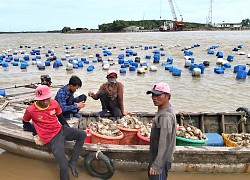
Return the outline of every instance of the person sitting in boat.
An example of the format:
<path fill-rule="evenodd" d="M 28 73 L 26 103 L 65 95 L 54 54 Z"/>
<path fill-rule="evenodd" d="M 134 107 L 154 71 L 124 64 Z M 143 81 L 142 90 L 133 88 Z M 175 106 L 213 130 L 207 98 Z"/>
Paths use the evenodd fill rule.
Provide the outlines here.
<path fill-rule="evenodd" d="M 86 132 L 82 130 L 74 128 L 70 128 L 67 122 L 63 116 L 60 106 L 56 100 L 50 99 L 53 95 L 48 86 L 44 85 L 39 85 L 35 91 L 35 102 L 27 108 L 25 112 L 23 117 L 23 121 L 29 123 L 32 119 L 37 134 L 34 138 L 36 143 L 38 144 L 40 143 L 48 145 L 52 152 L 56 160 L 59 165 L 60 171 L 60 180 L 69 180 L 68 167 L 70 167 L 72 175 L 75 177 L 78 177 L 77 169 L 77 165 L 80 153 L 86 137 Z M 65 154 L 65 141 L 72 141 L 75 140 L 75 144 L 74 146 L 72 155 L 69 162 Z"/>
<path fill-rule="evenodd" d="M 49 75 L 41 75 L 41 84 L 44 85 L 48 85 L 46 86 L 50 87 L 52 83 L 51 78 Z"/>
<path fill-rule="evenodd" d="M 124 87 L 122 83 L 118 81 L 117 80 L 117 75 L 116 71 L 112 70 L 109 70 L 106 77 L 107 78 L 107 82 L 103 83 L 100 87 L 97 93 L 92 92 L 94 91 L 89 91 L 88 94 L 88 96 L 92 97 L 95 101 L 96 100 L 100 99 L 102 107 L 102 111 L 100 113 L 99 111 L 99 116 L 102 117 L 109 111 L 115 119 L 122 117 L 120 116 L 126 115 L 129 113 L 125 111 L 124 110 L 124 105 L 123 101 Z"/>
<path fill-rule="evenodd" d="M 82 82 L 80 78 L 76 76 L 71 76 L 71 77 L 68 84 L 60 88 L 57 93 L 55 97 L 55 100 L 59 103 L 61 108 L 63 112 L 63 116 L 68 120 L 73 117 L 80 118 L 81 118 L 81 115 L 78 113 L 80 109 L 84 107 L 85 106 L 85 102 L 87 98 L 88 97 L 84 94 L 81 95 L 75 98 L 74 95 L 74 94 L 78 88 L 79 89 L 82 85 Z"/>

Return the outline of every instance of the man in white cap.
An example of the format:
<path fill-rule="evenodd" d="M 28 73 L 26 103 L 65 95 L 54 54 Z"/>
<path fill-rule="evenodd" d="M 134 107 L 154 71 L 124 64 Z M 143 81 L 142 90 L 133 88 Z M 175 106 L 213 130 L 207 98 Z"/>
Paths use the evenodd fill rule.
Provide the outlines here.
<path fill-rule="evenodd" d="M 86 137 L 86 132 L 82 130 L 74 128 L 70 128 L 66 120 L 62 115 L 62 111 L 57 101 L 52 99 L 53 94 L 47 85 L 39 85 L 35 91 L 35 103 L 31 105 L 27 108 L 23 117 L 23 121 L 27 123 L 32 119 L 34 126 L 39 138 L 41 139 L 42 144 L 47 144 L 51 150 L 55 158 L 59 165 L 60 171 L 60 180 L 69 180 L 68 167 L 70 167 L 73 176 L 78 177 L 77 169 L 76 169 L 78 161 L 79 156 Z M 75 143 L 72 155 L 70 160 L 67 159 L 65 153 L 65 141 L 73 141 L 74 139 Z"/>
<path fill-rule="evenodd" d="M 151 129 L 150 144 L 150 158 L 148 174 L 150 180 L 167 180 L 168 172 L 171 168 L 171 164 L 174 159 L 173 153 L 174 154 L 176 143 L 176 125 L 177 127 L 176 116 L 174 111 L 169 101 L 170 101 L 171 93 L 169 85 L 165 83 L 160 82 L 155 84 L 152 89 L 146 92 L 146 94 L 152 94 L 152 98 L 154 105 L 158 107 L 157 113 L 153 120 L 153 124 Z"/>
<path fill-rule="evenodd" d="M 95 93 L 91 91 L 89 91 L 88 96 L 89 96 L 96 100 L 100 99 L 102 106 L 102 111 L 98 113 L 100 117 L 103 117 L 107 111 L 110 111 L 114 118 L 119 118 L 124 115 L 127 115 L 127 112 L 124 111 L 124 105 L 123 100 L 124 88 L 122 83 L 118 81 L 117 80 L 117 75 L 116 71 L 112 70 L 109 70 L 106 77 L 107 78 L 107 82 L 102 84 L 99 89 L 97 93 Z"/>

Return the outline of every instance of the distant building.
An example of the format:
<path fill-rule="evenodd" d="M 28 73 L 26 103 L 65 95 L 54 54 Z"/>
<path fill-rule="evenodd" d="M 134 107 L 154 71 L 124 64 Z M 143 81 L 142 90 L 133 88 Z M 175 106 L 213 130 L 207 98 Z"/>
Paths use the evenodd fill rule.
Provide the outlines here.
<path fill-rule="evenodd" d="M 222 28 L 237 29 L 241 29 L 242 25 L 242 23 L 226 23 L 225 22 L 221 23 L 215 24 L 215 27 Z"/>

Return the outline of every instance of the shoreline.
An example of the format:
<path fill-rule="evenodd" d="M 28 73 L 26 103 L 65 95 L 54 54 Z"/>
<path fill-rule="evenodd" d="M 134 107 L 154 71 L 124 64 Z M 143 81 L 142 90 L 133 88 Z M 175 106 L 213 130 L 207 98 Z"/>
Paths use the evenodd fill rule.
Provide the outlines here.
<path fill-rule="evenodd" d="M 157 29 L 147 30 L 129 31 L 121 31 L 113 32 L 109 31 L 107 32 L 103 32 L 100 30 L 74 30 L 76 29 L 69 31 L 65 33 L 62 33 L 61 30 L 45 31 L 26 31 L 8 32 L 0 32 L 0 34 L 12 34 L 29 33 L 54 33 L 71 34 L 89 33 L 124 33 L 139 32 L 137 33 L 144 32 L 183 32 L 181 31 L 175 31 L 171 30 L 167 31 L 161 31 Z M 182 30 L 184 31 L 243 31 L 250 30 L 250 27 L 238 28 L 217 28 L 205 27 L 202 27 L 198 28 L 192 28 Z"/>

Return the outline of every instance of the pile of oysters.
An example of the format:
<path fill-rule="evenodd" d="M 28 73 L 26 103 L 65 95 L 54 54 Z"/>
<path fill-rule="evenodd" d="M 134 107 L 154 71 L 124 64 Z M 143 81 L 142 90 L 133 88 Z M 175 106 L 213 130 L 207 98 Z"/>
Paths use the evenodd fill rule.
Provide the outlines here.
<path fill-rule="evenodd" d="M 137 116 L 127 115 L 125 116 L 124 116 L 120 119 L 117 120 L 117 126 L 129 129 L 140 129 L 143 125 L 143 124 L 139 119 Z"/>
<path fill-rule="evenodd" d="M 179 126 L 177 129 L 176 134 L 177 136 L 189 139 L 196 140 L 202 140 L 206 139 L 206 135 L 199 129 L 193 126 L 188 124 L 184 124 L 184 126 Z"/>
<path fill-rule="evenodd" d="M 250 134 L 248 133 L 239 133 L 241 134 L 235 133 L 233 133 L 229 135 L 228 138 L 230 140 L 234 142 L 239 146 L 241 146 L 250 147 Z"/>
<path fill-rule="evenodd" d="M 151 130 L 152 126 L 152 122 L 148 122 L 150 123 L 147 123 L 147 125 L 144 125 L 141 127 L 140 134 L 145 137 L 150 138 Z"/>
<path fill-rule="evenodd" d="M 116 123 L 113 121 L 109 119 L 105 118 L 99 118 L 101 119 L 97 122 L 90 124 L 91 127 L 92 125 L 92 131 L 96 132 L 97 133 L 102 135 L 114 137 L 119 136 L 122 134 L 120 130 L 119 128 L 118 130 Z"/>

